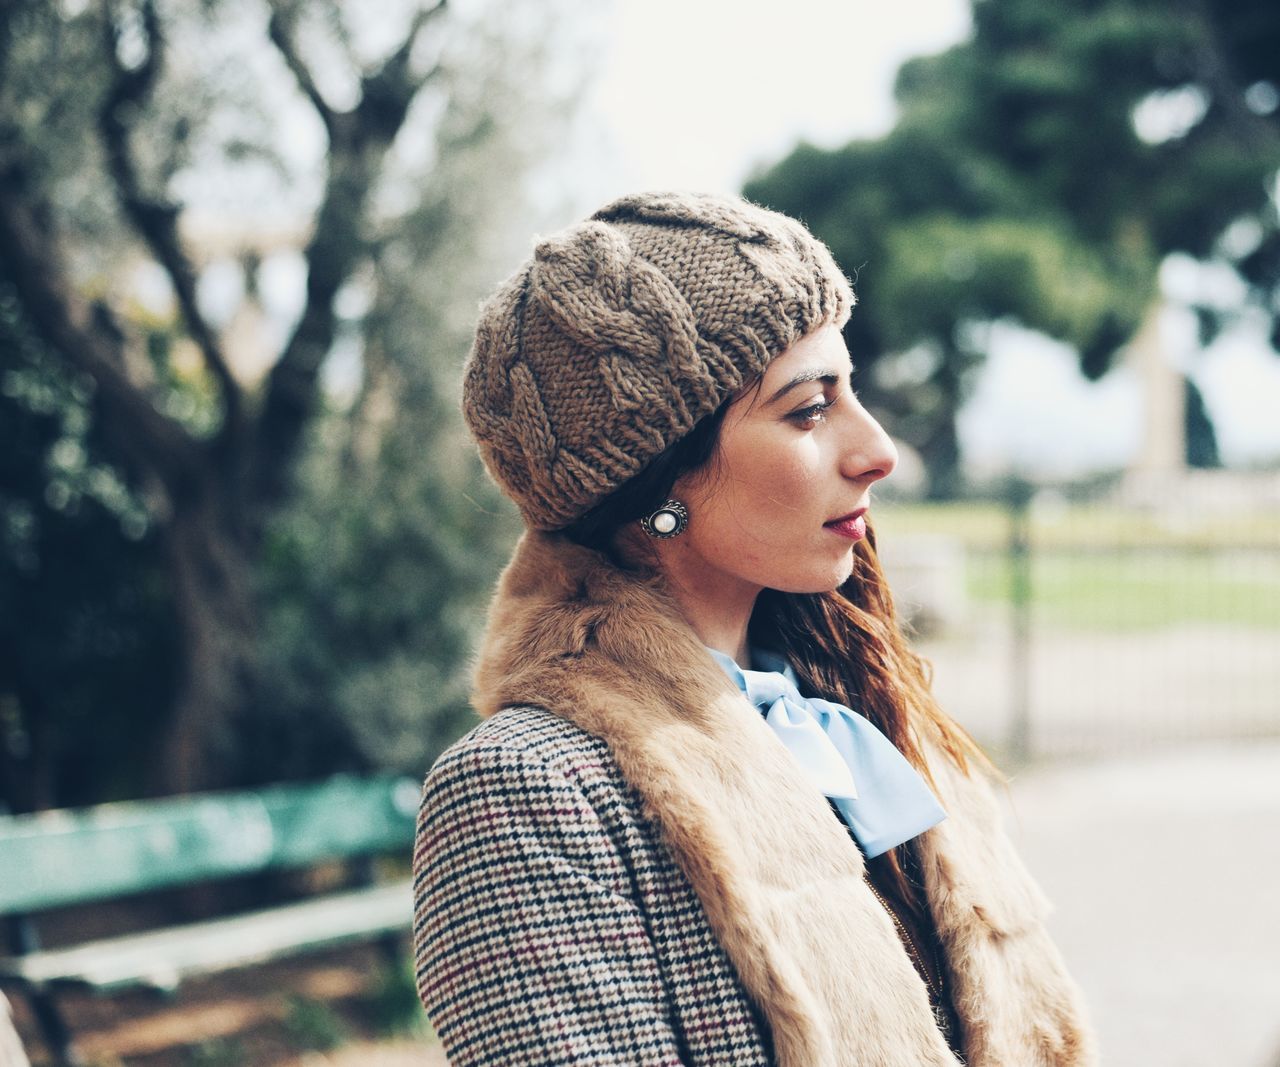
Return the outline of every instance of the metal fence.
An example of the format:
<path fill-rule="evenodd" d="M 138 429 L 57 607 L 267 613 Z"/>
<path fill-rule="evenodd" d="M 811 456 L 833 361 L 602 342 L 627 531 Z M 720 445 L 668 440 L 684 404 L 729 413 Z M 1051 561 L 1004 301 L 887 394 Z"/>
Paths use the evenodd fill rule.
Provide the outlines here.
<path fill-rule="evenodd" d="M 1122 751 L 1193 739 L 1280 736 L 1280 499 L 1280 475 L 1234 476 L 1235 489 L 1208 506 L 1188 491 L 1195 479 L 1170 479 L 1165 493 L 1146 491 L 1137 499 L 1122 486 L 1009 487 L 1001 496 L 936 506 L 884 501 L 874 509 L 882 557 L 899 605 L 916 630 L 916 646 L 934 667 L 934 690 L 944 707 L 984 743 L 1006 758 Z"/>

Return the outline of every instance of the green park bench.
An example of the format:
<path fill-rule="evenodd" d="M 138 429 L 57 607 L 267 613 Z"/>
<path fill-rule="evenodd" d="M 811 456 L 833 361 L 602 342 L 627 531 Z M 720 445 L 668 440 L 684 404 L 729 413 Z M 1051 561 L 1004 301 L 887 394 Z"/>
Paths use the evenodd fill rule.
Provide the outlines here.
<path fill-rule="evenodd" d="M 102 805 L 90 808 L 0 817 L 0 916 L 8 919 L 11 955 L 0 955 L 0 985 L 27 996 L 44 1037 L 59 1065 L 83 1063 L 56 1000 L 59 993 L 72 988 L 106 994 L 140 987 L 172 993 L 187 976 L 207 974 L 352 942 L 398 943 L 412 923 L 409 881 L 345 888 L 262 910 L 48 949 L 41 948 L 33 914 L 61 906 L 90 904 L 137 893 L 278 869 L 300 869 L 336 860 L 366 860 L 379 853 L 410 854 L 419 784 L 403 777 L 336 777 L 320 783 Z"/>

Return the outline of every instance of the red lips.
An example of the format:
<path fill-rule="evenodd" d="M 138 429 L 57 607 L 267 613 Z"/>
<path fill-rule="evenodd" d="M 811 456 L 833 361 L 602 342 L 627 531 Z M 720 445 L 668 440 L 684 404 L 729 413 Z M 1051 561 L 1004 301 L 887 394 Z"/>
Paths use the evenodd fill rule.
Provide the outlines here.
<path fill-rule="evenodd" d="M 865 518 L 866 508 L 861 508 L 839 518 L 824 523 L 824 527 L 834 533 L 852 540 L 858 540 L 866 536 L 866 529 Z"/>

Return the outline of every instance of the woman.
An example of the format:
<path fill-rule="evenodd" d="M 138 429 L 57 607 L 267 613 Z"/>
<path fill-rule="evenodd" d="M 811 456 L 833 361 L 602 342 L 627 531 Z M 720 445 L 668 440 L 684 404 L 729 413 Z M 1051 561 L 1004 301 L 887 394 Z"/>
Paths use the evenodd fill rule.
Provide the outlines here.
<path fill-rule="evenodd" d="M 1077 991 L 1041 925 L 1047 906 L 1004 836 L 980 751 L 932 702 L 921 664 L 900 637 L 866 517 L 870 487 L 894 469 L 895 448 L 852 393 L 850 357 L 840 336 L 854 297 L 826 248 L 795 221 L 733 197 L 654 193 L 623 198 L 537 245 L 534 256 L 484 305 L 466 372 L 463 409 L 490 473 L 518 505 L 528 528 L 498 585 L 475 670 L 474 704 L 484 721 L 443 755 L 427 777 L 415 860 L 418 990 L 454 1067 L 476 1064 L 778 1064 L 784 1067 L 1048 1067 L 1095 1062 Z"/>

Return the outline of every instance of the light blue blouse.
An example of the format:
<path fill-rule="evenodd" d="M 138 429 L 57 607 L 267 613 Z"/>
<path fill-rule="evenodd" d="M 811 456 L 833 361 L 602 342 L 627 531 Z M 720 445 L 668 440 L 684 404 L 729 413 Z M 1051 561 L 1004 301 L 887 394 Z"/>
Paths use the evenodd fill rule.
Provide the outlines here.
<path fill-rule="evenodd" d="M 796 675 L 784 658 L 766 650 L 751 649 L 752 661 L 765 670 L 743 670 L 732 658 L 716 650 L 707 651 L 762 715 L 777 737 L 797 761 L 815 786 L 834 803 L 867 858 L 877 856 L 925 831 L 947 816 L 925 781 L 890 740 L 865 717 L 839 703 L 801 696 Z"/>

